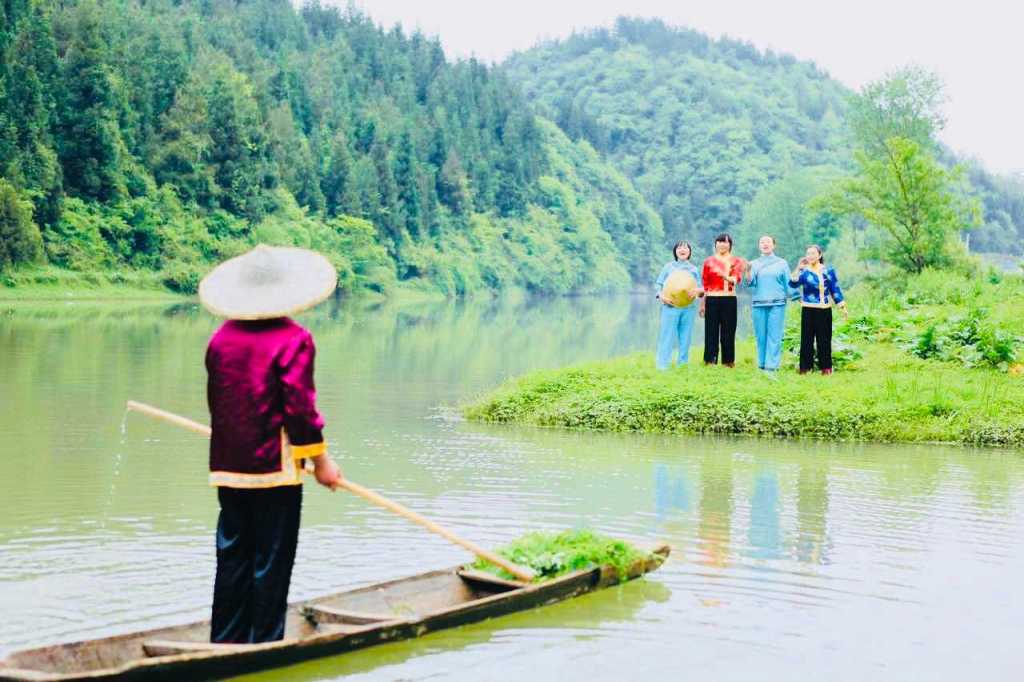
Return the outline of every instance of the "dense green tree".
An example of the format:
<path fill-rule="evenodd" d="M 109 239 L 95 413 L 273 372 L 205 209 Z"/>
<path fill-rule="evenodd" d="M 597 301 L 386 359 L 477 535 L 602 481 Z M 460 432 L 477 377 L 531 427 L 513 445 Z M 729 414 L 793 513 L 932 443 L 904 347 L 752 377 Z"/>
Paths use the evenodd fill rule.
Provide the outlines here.
<path fill-rule="evenodd" d="M 39 7 L 21 17 L 7 50 L 3 53 L 3 65 L 0 69 L 0 174 L 27 192 L 33 199 L 36 218 L 42 224 L 52 224 L 59 212 L 59 202 L 62 191 L 60 167 L 51 131 L 55 106 L 53 91 L 59 75 L 55 43 L 50 22 Z"/>
<path fill-rule="evenodd" d="M 743 254 L 752 257 L 757 255 L 757 244 L 759 237 L 766 234 L 775 237 L 777 254 L 793 262 L 802 255 L 807 245 L 816 244 L 825 249 L 838 235 L 839 225 L 838 217 L 833 212 L 811 205 L 813 201 L 840 172 L 835 168 L 809 168 L 795 171 L 766 185 L 758 191 L 753 200 L 745 209 L 743 221 L 733 235 L 737 244 L 742 244 Z"/>
<path fill-rule="evenodd" d="M 154 147 L 150 161 L 155 179 L 160 183 L 172 186 L 183 201 L 213 208 L 217 191 L 213 176 L 213 168 L 207 163 L 213 143 L 206 100 L 200 80 L 194 75 L 176 91 L 174 105 L 161 117 L 159 141 Z"/>
<path fill-rule="evenodd" d="M 353 163 L 346 136 L 340 130 L 333 137 L 330 149 L 327 168 L 321 181 L 321 189 L 324 196 L 328 215 L 335 216 L 342 214 L 356 215 L 360 213 L 360 201 L 355 189 L 352 164 Z"/>
<path fill-rule="evenodd" d="M 913 272 L 919 272 L 928 267 L 941 267 L 950 264 L 959 248 L 958 234 L 978 226 L 981 216 L 980 203 L 964 194 L 962 166 L 945 169 L 933 154 L 939 149 L 934 136 L 944 123 L 941 81 L 933 74 L 918 68 L 899 70 L 865 86 L 851 102 L 851 117 L 856 143 L 856 174 L 839 182 L 817 205 L 842 215 L 857 215 L 886 235 L 879 252 L 871 255 Z"/>
<path fill-rule="evenodd" d="M 267 123 L 271 156 L 276 160 L 281 182 L 293 195 L 299 203 L 313 212 L 322 212 L 326 206 L 325 198 L 320 187 L 319 172 L 308 139 L 299 128 L 288 102 L 283 102 L 269 111 Z"/>
<path fill-rule="evenodd" d="M 96 3 L 86 2 L 74 8 L 70 17 L 72 32 L 65 50 L 60 79 L 60 101 L 58 109 L 58 144 L 65 185 L 72 195 L 100 201 L 119 200 L 127 195 L 125 169 L 127 153 L 119 126 L 119 97 L 117 79 L 110 62 L 109 40 L 102 32 L 102 9 Z"/>
<path fill-rule="evenodd" d="M 358 209 L 355 213 L 364 218 L 372 221 L 379 209 L 381 202 L 381 196 L 378 175 L 373 161 L 367 156 L 363 156 L 354 164 L 352 178 L 353 192 L 358 200 Z M 377 225 L 379 235 L 383 238 L 381 225 Z"/>
<path fill-rule="evenodd" d="M 403 241 L 403 234 L 404 226 L 399 204 L 398 186 L 395 180 L 392 161 L 386 145 L 381 140 L 377 140 L 372 147 L 370 156 L 375 172 L 379 199 L 376 207 L 371 208 L 373 221 L 384 236 L 388 245 L 393 249 L 396 254 Z"/>
<path fill-rule="evenodd" d="M 223 209 L 256 222 L 269 211 L 268 201 L 262 190 L 275 186 L 277 179 L 271 159 L 264 119 L 254 95 L 253 87 L 248 77 L 239 71 L 222 55 L 213 54 L 199 66 L 199 75 L 208 113 L 208 129 L 211 142 L 207 156 L 217 188 L 218 203 Z"/>
<path fill-rule="evenodd" d="M 418 239 L 422 233 L 422 208 L 420 194 L 418 165 L 411 135 L 408 131 L 403 131 L 399 141 L 394 163 L 394 170 L 393 174 L 397 185 L 399 209 L 406 229 L 413 239 Z"/>
<path fill-rule="evenodd" d="M 592 290 L 627 286 L 622 273 L 646 282 L 653 247 L 661 238 L 661 223 L 625 178 L 615 174 L 585 143 L 573 144 L 538 119 L 522 94 L 501 71 L 474 60 L 448 62 L 437 39 L 379 27 L 352 6 L 342 11 L 313 1 L 298 11 L 286 0 L 114 0 L 10 0 L 0 5 L 0 170 L 22 199 L 31 198 L 49 260 L 60 267 L 96 271 L 126 267 L 159 270 L 166 285 L 189 292 L 211 261 L 238 254 L 257 241 L 367 251 L 362 240 L 370 233 L 375 243 L 374 266 L 360 270 L 345 252 L 330 253 L 346 285 L 388 290 L 395 278 L 420 278 L 447 293 L 460 295 L 482 287 L 521 286 L 538 291 Z"/>
<path fill-rule="evenodd" d="M 961 170 L 946 171 L 919 143 L 900 137 L 891 137 L 885 144 L 882 155 L 875 155 L 863 150 L 857 152 L 858 174 L 842 181 L 816 205 L 841 215 L 856 215 L 883 231 L 887 238 L 877 252 L 869 255 L 915 273 L 930 267 L 942 268 L 951 264 L 959 246 L 958 233 L 976 226 L 980 217 L 980 205 L 958 192 Z"/>
<path fill-rule="evenodd" d="M 1019 254 L 1024 250 L 1024 177 L 998 177 L 988 172 L 977 163 L 967 163 L 967 172 L 972 186 L 983 203 L 983 224 L 969 235 L 972 248 L 985 252 L 999 252 Z"/>
<path fill-rule="evenodd" d="M 438 184 L 437 188 L 441 201 L 456 214 L 462 214 L 468 210 L 471 195 L 467 178 L 457 154 L 452 153 L 447 155 L 438 178 Z"/>
<path fill-rule="evenodd" d="M 886 156 L 889 139 L 896 137 L 912 141 L 927 151 L 937 149 L 935 135 L 945 126 L 946 118 L 942 108 L 945 101 L 942 82 L 936 74 L 921 67 L 909 66 L 895 71 L 864 86 L 857 96 L 851 98 L 849 119 L 855 142 L 860 149 L 875 156 Z"/>
<path fill-rule="evenodd" d="M 32 219 L 32 204 L 19 193 L 12 185 L 0 177 L 0 271 L 20 263 L 38 261 L 42 256 L 42 240 L 38 228 Z"/>

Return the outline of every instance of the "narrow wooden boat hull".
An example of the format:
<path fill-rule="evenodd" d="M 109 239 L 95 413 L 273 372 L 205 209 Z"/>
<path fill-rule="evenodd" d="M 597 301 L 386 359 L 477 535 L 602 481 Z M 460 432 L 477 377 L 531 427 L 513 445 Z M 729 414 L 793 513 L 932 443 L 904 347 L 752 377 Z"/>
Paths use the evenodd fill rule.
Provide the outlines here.
<path fill-rule="evenodd" d="M 0 662 L 0 681 L 25 682 L 84 680 L 198 680 L 219 679 L 339 654 L 383 643 L 417 637 L 432 632 L 564 600 L 640 576 L 658 568 L 669 554 L 668 546 L 658 546 L 645 561 L 637 562 L 622 576 L 609 567 L 578 571 L 544 583 L 526 584 L 502 580 L 458 567 L 378 584 L 290 605 L 284 641 L 251 645 L 209 645 L 209 621 L 21 651 Z"/>

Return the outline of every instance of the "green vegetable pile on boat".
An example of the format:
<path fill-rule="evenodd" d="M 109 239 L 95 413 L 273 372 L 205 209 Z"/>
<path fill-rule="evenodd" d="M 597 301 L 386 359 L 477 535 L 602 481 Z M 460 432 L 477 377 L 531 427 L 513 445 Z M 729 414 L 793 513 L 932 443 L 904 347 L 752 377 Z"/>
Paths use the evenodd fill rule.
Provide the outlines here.
<path fill-rule="evenodd" d="M 625 542 L 587 530 L 575 530 L 560 532 L 536 532 L 530 533 L 497 550 L 498 554 L 518 565 L 530 568 L 537 574 L 535 581 L 549 580 L 574 571 L 602 566 L 610 566 L 623 576 L 633 564 L 647 558 L 649 554 Z M 486 571 L 505 579 L 515 580 L 516 578 L 500 567 L 481 559 L 472 565 L 473 569 Z"/>

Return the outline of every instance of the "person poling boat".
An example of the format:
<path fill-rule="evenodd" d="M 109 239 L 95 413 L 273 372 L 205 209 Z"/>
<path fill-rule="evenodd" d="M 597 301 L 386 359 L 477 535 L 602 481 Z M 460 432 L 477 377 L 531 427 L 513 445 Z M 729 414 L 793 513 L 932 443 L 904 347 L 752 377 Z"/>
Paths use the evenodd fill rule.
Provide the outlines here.
<path fill-rule="evenodd" d="M 213 428 L 131 400 L 128 407 L 210 436 L 210 484 L 217 487 L 220 506 L 216 538 L 217 564 L 210 634 L 211 643 L 259 643 L 279 640 L 284 636 L 288 589 L 297 546 L 304 462 L 310 462 L 317 481 L 332 490 L 343 488 L 426 527 L 527 582 L 536 574 L 461 538 L 395 502 L 342 477 L 341 471 L 328 455 L 323 435 L 324 421 L 317 409 L 313 371 L 316 346 L 310 333 L 287 316 L 314 306 L 332 294 L 336 284 L 336 271 L 322 255 L 303 249 L 260 246 L 220 265 L 199 284 L 200 301 L 210 312 L 229 319 L 211 337 L 206 355 L 208 401 Z"/>
<path fill-rule="evenodd" d="M 210 484 L 216 486 L 220 508 L 216 534 L 217 565 L 212 607 L 210 641 L 214 643 L 256 643 L 280 640 L 284 635 L 288 592 L 297 546 L 302 498 L 301 474 L 308 459 L 317 482 L 334 491 L 342 479 L 341 469 L 330 459 L 323 435 L 324 421 L 317 409 L 314 376 L 315 343 L 310 332 L 287 317 L 317 305 L 335 291 L 337 272 L 324 256 L 305 249 L 259 246 L 247 253 L 218 265 L 199 285 L 199 300 L 210 312 L 227 319 L 213 335 L 206 350 L 207 394 L 212 426 L 209 455 Z"/>

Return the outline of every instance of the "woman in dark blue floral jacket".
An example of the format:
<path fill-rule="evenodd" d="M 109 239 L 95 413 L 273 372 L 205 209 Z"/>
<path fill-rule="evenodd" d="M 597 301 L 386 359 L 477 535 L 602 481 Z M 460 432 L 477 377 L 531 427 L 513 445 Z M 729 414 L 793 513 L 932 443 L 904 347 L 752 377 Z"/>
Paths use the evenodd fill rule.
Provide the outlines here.
<path fill-rule="evenodd" d="M 789 284 L 799 291 L 802 305 L 800 358 L 800 374 L 813 370 L 815 350 L 817 345 L 818 367 L 825 376 L 832 373 L 831 339 L 832 335 L 832 304 L 837 304 L 844 316 L 848 316 L 846 305 L 834 268 L 825 264 L 821 247 L 811 244 L 791 275 Z"/>

